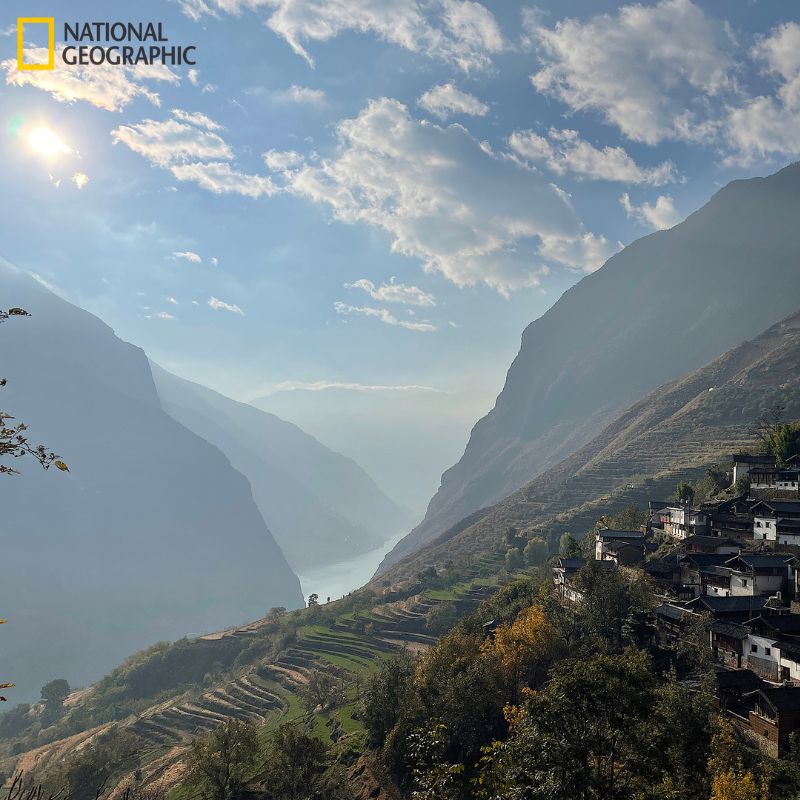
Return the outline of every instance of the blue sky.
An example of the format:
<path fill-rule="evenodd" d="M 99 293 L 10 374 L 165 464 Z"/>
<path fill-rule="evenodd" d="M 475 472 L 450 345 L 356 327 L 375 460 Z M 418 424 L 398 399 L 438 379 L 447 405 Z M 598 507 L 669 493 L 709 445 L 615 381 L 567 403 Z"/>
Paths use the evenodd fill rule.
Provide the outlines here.
<path fill-rule="evenodd" d="M 491 407 L 526 324 L 544 312 L 569 287 L 627 242 L 681 220 L 731 179 L 770 172 L 795 159 L 800 148 L 800 30 L 787 3 L 668 0 L 638 5 L 570 0 L 536 5 L 455 0 L 192 0 L 136 3 L 136 20 L 161 21 L 172 43 L 197 46 L 197 69 L 58 68 L 54 73 L 19 73 L 16 68 L 16 16 L 55 15 L 59 42 L 64 21 L 131 19 L 128 2 L 11 2 L 0 19 L 0 154 L 4 171 L 2 255 L 94 313 L 168 369 L 241 399 L 276 396 L 275 410 L 292 417 L 292 392 L 317 389 L 298 420 L 324 440 L 336 440 L 324 409 L 327 384 L 382 398 L 398 392 L 409 415 L 441 413 L 441 441 L 433 443 L 427 419 L 424 440 L 432 442 L 418 481 L 398 489 L 403 501 L 418 506 L 435 488 L 435 476 L 460 454 L 471 422 Z M 390 443 L 398 444 L 396 470 L 408 472 L 420 443 L 406 432 L 388 432 L 396 397 L 373 410 L 388 431 L 376 454 L 365 444 L 351 448 L 383 484 L 397 477 L 385 464 Z M 430 410 L 432 390 L 449 400 Z"/>

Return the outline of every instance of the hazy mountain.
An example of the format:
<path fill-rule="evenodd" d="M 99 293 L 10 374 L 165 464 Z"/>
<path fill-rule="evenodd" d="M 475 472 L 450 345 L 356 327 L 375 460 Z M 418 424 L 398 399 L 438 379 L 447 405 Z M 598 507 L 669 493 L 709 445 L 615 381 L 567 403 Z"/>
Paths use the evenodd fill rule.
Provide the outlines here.
<path fill-rule="evenodd" d="M 246 478 L 233 469 L 223 453 L 162 411 L 147 358 L 140 349 L 124 342 L 96 317 L 58 298 L 18 270 L 0 264 L 3 307 L 22 306 L 32 317 L 10 320 L 0 327 L 0 370 L 9 383 L 0 393 L 2 408 L 28 424 L 32 442 L 44 442 L 62 455 L 71 472 L 43 471 L 29 459 L 18 460 L 19 476 L 0 476 L 2 578 L 0 582 L 0 609 L 9 622 L 0 632 L 0 675 L 17 682 L 14 701 L 35 698 L 42 683 L 59 676 L 75 684 L 95 679 L 135 650 L 158 641 L 206 631 L 260 617 L 273 605 L 296 607 L 302 603 L 301 587 L 259 513 Z"/>
<path fill-rule="evenodd" d="M 413 578 L 424 564 L 439 563 L 467 554 L 474 556 L 494 549 L 499 533 L 513 525 L 521 530 L 553 530 L 556 536 L 567 529 L 579 537 L 592 527 L 601 515 L 618 511 L 631 502 L 642 508 L 652 499 L 669 500 L 680 480 L 696 480 L 710 464 L 728 464 L 732 453 L 759 446 L 754 426 L 760 416 L 776 405 L 783 405 L 785 420 L 800 420 L 800 311 L 781 321 L 753 340 L 746 341 L 705 366 L 650 392 L 627 410 L 589 443 L 492 507 L 465 518 L 391 568 L 388 574 Z"/>
<path fill-rule="evenodd" d="M 440 489 L 431 501 L 424 521 L 387 557 L 387 564 L 416 549 L 471 512 L 497 502 L 592 439 L 627 406 L 653 388 L 702 365 L 795 311 L 800 293 L 800 225 L 800 164 L 793 164 L 770 177 L 733 182 L 716 194 L 711 201 L 677 227 L 641 238 L 610 259 L 600 270 L 584 278 L 523 332 L 521 347 L 493 410 L 474 426 L 462 460 L 444 473 Z"/>
<path fill-rule="evenodd" d="M 352 456 L 383 487 L 391 487 L 391 495 L 416 513 L 415 523 L 421 519 L 427 502 L 438 485 L 441 471 L 463 452 L 465 438 L 477 415 L 490 406 L 491 401 L 465 392 L 454 394 L 418 387 L 404 389 L 332 385 L 324 388 L 294 388 L 279 391 L 253 401 L 253 405 L 293 422 L 328 446 Z"/>
<path fill-rule="evenodd" d="M 182 424 L 222 450 L 235 468 L 249 479 L 257 506 L 292 567 L 299 572 L 321 564 L 339 561 L 376 548 L 412 522 L 409 512 L 402 510 L 381 492 L 369 476 L 352 460 L 330 450 L 296 426 L 247 404 L 237 402 L 204 387 L 179 378 L 152 364 L 154 380 L 164 410 Z"/>

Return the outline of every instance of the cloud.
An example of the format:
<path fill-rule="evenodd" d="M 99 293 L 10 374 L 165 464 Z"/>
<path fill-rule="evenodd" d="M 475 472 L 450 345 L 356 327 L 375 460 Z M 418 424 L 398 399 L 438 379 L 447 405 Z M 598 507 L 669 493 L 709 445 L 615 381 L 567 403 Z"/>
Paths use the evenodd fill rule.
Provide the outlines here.
<path fill-rule="evenodd" d="M 620 202 L 625 210 L 628 217 L 634 219 L 644 226 L 657 230 L 664 230 L 672 227 L 681 221 L 681 216 L 675 208 L 672 198 L 667 195 L 662 195 L 657 198 L 654 206 L 646 202 L 639 206 L 633 205 L 627 192 L 620 197 Z"/>
<path fill-rule="evenodd" d="M 446 84 L 437 85 L 421 95 L 417 101 L 419 106 L 443 120 L 453 114 L 463 114 L 477 116 L 484 116 L 489 112 L 490 107 L 471 94 L 460 90 L 451 82 Z"/>
<path fill-rule="evenodd" d="M 335 301 L 334 306 L 336 313 L 343 315 L 349 315 L 353 314 L 365 316 L 378 319 L 385 324 L 400 327 L 419 332 L 433 332 L 437 330 L 435 325 L 427 321 L 418 321 L 399 320 L 386 309 L 369 307 L 360 307 L 347 304 L 340 301 Z"/>
<path fill-rule="evenodd" d="M 460 287 L 482 282 L 502 292 L 537 284 L 540 266 L 535 257 L 539 238 L 574 240 L 585 234 L 566 194 L 538 174 L 509 158 L 492 154 L 459 125 L 441 126 L 411 118 L 406 107 L 396 100 L 385 98 L 371 102 L 356 118 L 341 121 L 337 128 L 339 156 L 282 173 L 286 190 L 330 207 L 335 218 L 346 223 L 366 223 L 389 233 L 392 251 L 422 260 L 425 270 L 440 273 Z"/>
<path fill-rule="evenodd" d="M 732 34 L 724 23 L 709 17 L 690 0 L 661 0 L 653 5 L 629 5 L 621 7 L 616 15 L 602 14 L 583 22 L 566 18 L 550 29 L 535 20 L 532 33 L 538 44 L 541 69 L 530 77 L 534 87 L 547 96 L 558 99 L 575 111 L 595 110 L 631 140 L 654 144 L 666 139 L 702 141 L 712 137 L 720 124 L 709 102 L 735 90 Z"/>
<path fill-rule="evenodd" d="M 367 393 L 376 392 L 426 393 L 447 394 L 444 390 L 428 386 L 412 384 L 404 385 L 389 385 L 353 383 L 329 381 L 316 381 L 312 382 L 294 381 L 285 381 L 270 386 L 266 392 L 266 396 L 285 391 L 303 391 L 318 392 L 330 390 L 344 390 Z M 259 392 L 256 396 L 262 396 L 263 392 Z"/>
<path fill-rule="evenodd" d="M 275 93 L 272 97 L 281 102 L 287 102 L 299 104 L 317 105 L 321 105 L 325 104 L 327 100 L 325 92 L 321 90 L 297 85 L 295 84 L 285 90 Z"/>
<path fill-rule="evenodd" d="M 267 166 L 273 171 L 278 172 L 300 166 L 305 163 L 305 157 L 297 151 L 279 151 L 272 149 L 263 154 L 263 158 Z"/>
<path fill-rule="evenodd" d="M 89 177 L 86 173 L 78 171 L 74 173 L 70 179 L 79 190 L 83 189 L 87 185 L 89 181 Z"/>
<path fill-rule="evenodd" d="M 598 148 L 581 138 L 577 131 L 568 129 L 562 130 L 551 128 L 545 136 L 541 136 L 530 130 L 516 131 L 509 137 L 509 145 L 513 152 L 527 161 L 544 163 L 554 172 L 560 175 L 570 173 L 581 179 L 613 181 L 636 184 L 647 184 L 659 186 L 676 180 L 676 169 L 672 162 L 666 161 L 653 168 L 641 168 L 623 148 L 618 146 Z"/>
<path fill-rule="evenodd" d="M 382 302 L 399 303 L 427 307 L 436 307 L 436 301 L 434 295 L 425 292 L 418 287 L 395 282 L 395 278 L 391 278 L 388 284 L 384 283 L 380 287 L 376 287 L 373 282 L 366 279 L 360 279 L 352 283 L 345 284 L 345 288 L 354 288 L 364 290 L 372 299 Z"/>
<path fill-rule="evenodd" d="M 604 237 L 587 232 L 573 239 L 567 239 L 556 237 L 543 237 L 540 254 L 544 257 L 584 273 L 590 273 L 598 269 L 613 255 L 624 247 L 621 242 L 613 243 Z"/>
<path fill-rule="evenodd" d="M 790 22 L 779 26 L 768 36 L 759 38 L 751 52 L 753 58 L 765 64 L 768 75 L 779 78 L 777 97 L 764 95 L 753 98 L 740 107 L 731 110 L 727 128 L 729 139 L 736 153 L 728 160 L 747 164 L 758 158 L 774 154 L 795 156 L 800 152 L 800 23 Z"/>
<path fill-rule="evenodd" d="M 155 317 L 159 319 L 166 320 L 173 320 L 177 319 L 173 314 L 163 311 L 156 313 Z"/>
<path fill-rule="evenodd" d="M 179 259 L 188 261 L 192 263 L 201 263 L 202 259 L 200 255 L 195 252 L 191 251 L 176 251 L 172 253 L 172 258 L 177 260 Z"/>
<path fill-rule="evenodd" d="M 429 3 L 412 0 L 273 0 L 180 0 L 183 11 L 195 20 L 205 15 L 218 16 L 220 12 L 238 14 L 246 10 L 263 9 L 268 12 L 267 25 L 272 31 L 286 40 L 292 50 L 313 66 L 314 60 L 305 45 L 309 42 L 327 41 L 346 31 L 367 33 L 416 53 L 457 65 L 465 71 L 483 68 L 489 64 L 493 55 L 505 49 L 505 42 L 495 18 L 485 6 L 471 0 L 433 0 Z"/>
<path fill-rule="evenodd" d="M 225 302 L 211 295 L 207 302 L 208 306 L 215 310 L 222 310 L 244 316 L 244 313 L 238 305 Z"/>
<path fill-rule="evenodd" d="M 216 122 L 206 115 L 200 112 L 189 112 L 179 109 L 172 109 L 172 113 L 175 118 L 184 122 L 190 123 L 193 125 L 204 128 L 210 131 L 223 130 L 224 126 Z"/>
<path fill-rule="evenodd" d="M 143 96 L 155 105 L 160 105 L 159 95 L 145 86 L 144 81 L 157 81 L 175 84 L 180 82 L 179 76 L 165 66 L 159 65 L 130 67 L 105 65 L 77 66 L 49 71 L 18 71 L 16 58 L 0 61 L 0 67 L 6 70 L 6 81 L 7 85 L 24 86 L 29 85 L 47 92 L 57 101 L 67 103 L 82 101 L 108 111 L 120 111 L 138 96 Z M 46 48 L 25 48 L 25 58 L 31 62 L 47 60 Z M 58 45 L 56 59 L 59 60 L 63 45 Z"/>
<path fill-rule="evenodd" d="M 153 164 L 164 169 L 168 169 L 177 180 L 196 183 L 200 187 L 217 194 L 233 193 L 255 198 L 276 193 L 278 190 L 269 177 L 241 172 L 228 163 L 234 158 L 233 150 L 223 138 L 213 130 L 223 127 L 205 115 L 197 112 L 192 113 L 174 109 L 172 118 L 159 121 L 147 119 L 135 124 L 120 126 L 111 132 L 114 143 L 122 143 L 146 158 Z"/>
<path fill-rule="evenodd" d="M 218 134 L 175 119 L 170 119 L 159 121 L 147 119 L 139 123 L 120 126 L 111 132 L 114 143 L 121 143 L 148 159 L 152 163 L 163 168 L 186 161 L 231 159 L 233 155 L 231 148 Z"/>
<path fill-rule="evenodd" d="M 168 297 L 166 301 L 173 305 L 177 305 L 179 304 L 175 297 Z"/>
<path fill-rule="evenodd" d="M 195 68 L 190 68 L 187 73 L 187 77 L 191 84 L 195 86 L 199 85 L 199 78 L 200 72 Z"/>

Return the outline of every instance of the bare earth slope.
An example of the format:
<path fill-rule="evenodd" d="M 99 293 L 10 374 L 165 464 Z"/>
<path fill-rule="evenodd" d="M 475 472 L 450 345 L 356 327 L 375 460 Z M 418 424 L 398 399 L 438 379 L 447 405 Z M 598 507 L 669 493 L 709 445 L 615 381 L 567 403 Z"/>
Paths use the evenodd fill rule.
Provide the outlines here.
<path fill-rule="evenodd" d="M 794 164 L 769 177 L 732 182 L 679 226 L 637 240 L 565 293 L 548 312 L 528 326 L 495 408 L 474 427 L 463 458 L 443 475 L 441 487 L 429 505 L 425 520 L 385 559 L 387 566 L 419 548 L 474 510 L 492 505 L 589 442 L 632 403 L 653 388 L 697 368 L 795 311 L 800 293 L 800 225 L 800 164 Z"/>

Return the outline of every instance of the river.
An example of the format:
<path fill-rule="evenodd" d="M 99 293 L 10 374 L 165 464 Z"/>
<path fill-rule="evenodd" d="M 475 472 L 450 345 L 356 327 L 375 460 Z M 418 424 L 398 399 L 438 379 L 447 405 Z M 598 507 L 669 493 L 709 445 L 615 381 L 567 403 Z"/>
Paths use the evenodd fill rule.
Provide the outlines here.
<path fill-rule="evenodd" d="M 327 599 L 336 600 L 361 587 L 370 580 L 386 554 L 407 534 L 403 531 L 392 538 L 379 548 L 344 561 L 315 568 L 299 575 L 302 590 L 306 598 L 312 593 L 318 594 L 321 603 L 325 603 Z"/>

